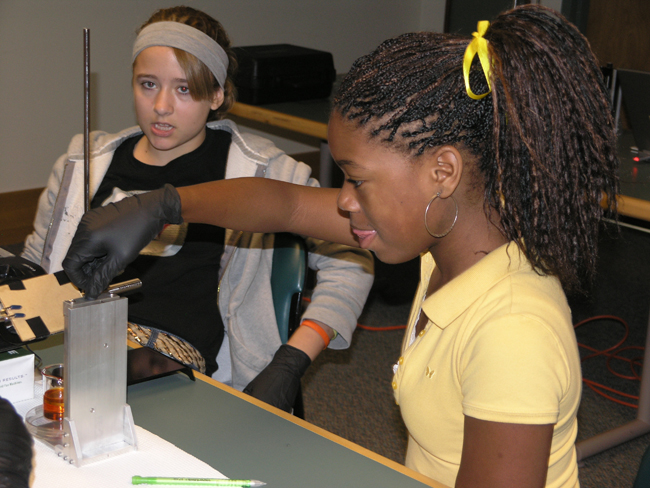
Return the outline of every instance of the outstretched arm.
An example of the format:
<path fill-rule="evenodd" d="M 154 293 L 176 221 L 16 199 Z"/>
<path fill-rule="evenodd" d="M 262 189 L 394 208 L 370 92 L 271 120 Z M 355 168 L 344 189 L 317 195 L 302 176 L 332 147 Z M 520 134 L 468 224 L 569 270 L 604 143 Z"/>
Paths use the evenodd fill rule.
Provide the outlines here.
<path fill-rule="evenodd" d="M 337 206 L 338 189 L 309 187 L 280 181 L 260 178 L 239 178 L 209 182 L 192 186 L 177 188 L 181 200 L 182 216 L 185 222 L 205 223 L 238 230 L 264 233 L 289 232 L 358 247 L 358 242 L 350 231 L 348 215 L 340 211 Z"/>
<path fill-rule="evenodd" d="M 184 222 L 206 223 L 239 230 L 259 232 L 274 232 L 287 231 L 357 246 L 349 227 L 348 217 L 338 211 L 336 204 L 336 190 L 312 188 L 260 178 L 242 178 L 212 182 L 176 190 L 170 185 L 154 191 L 134 196 L 87 212 L 82 219 L 62 266 L 74 284 L 86 292 L 88 297 L 97 297 L 117 274 L 136 258 L 138 254 L 167 224 Z"/>

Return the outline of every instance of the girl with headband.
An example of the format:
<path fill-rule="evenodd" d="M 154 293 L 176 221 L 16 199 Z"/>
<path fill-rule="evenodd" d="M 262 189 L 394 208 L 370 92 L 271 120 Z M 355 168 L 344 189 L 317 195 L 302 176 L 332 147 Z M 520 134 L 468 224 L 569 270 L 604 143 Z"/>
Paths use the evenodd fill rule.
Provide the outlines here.
<path fill-rule="evenodd" d="M 285 410 L 291 411 L 303 372 L 324 347 L 347 348 L 373 280 L 370 252 L 308 238 L 309 266 L 317 271 L 317 283 L 302 322 L 286 345 L 282 345 L 275 319 L 270 280 L 274 235 L 243 232 L 208 225 L 187 223 L 167 226 L 119 276 L 118 281 L 137 277 L 143 281 L 141 292 L 129 296 L 129 338 L 144 345 L 148 345 L 222 381 Z M 133 48 L 133 92 L 138 126 L 111 135 L 100 131 L 91 133 L 90 176 L 91 208 L 95 208 L 169 184 L 181 186 L 241 176 L 273 178 L 307 186 L 317 186 L 308 166 L 292 159 L 266 139 L 240 132 L 234 123 L 222 119 L 234 102 L 235 94 L 232 78 L 236 64 L 227 34 L 220 23 L 204 13 L 186 6 L 159 10 L 141 27 Z M 80 134 L 73 139 L 66 154 L 58 160 L 39 203 L 34 232 L 27 239 L 23 257 L 40 264 L 51 274 L 59 269 L 83 212 L 83 140 Z M 248 194 L 231 203 L 254 198 Z"/>
<path fill-rule="evenodd" d="M 355 62 L 335 97 L 329 127 L 330 150 L 346 177 L 342 190 L 307 188 L 250 178 L 179 188 L 168 187 L 88 213 L 83 219 L 63 266 L 77 286 L 95 293 L 167 222 L 201 222 L 261 231 L 292 231 L 371 249 L 380 260 L 397 264 L 421 255 L 421 277 L 399 358 L 394 359 L 392 389 L 409 433 L 406 465 L 450 487 L 579 487 L 575 444 L 581 388 L 580 358 L 565 293 L 584 290 L 594 276 L 600 220 L 605 212 L 613 214 L 618 187 L 615 133 L 607 94 L 597 61 L 581 33 L 553 10 L 530 4 L 500 14 L 491 25 L 482 22 L 473 37 L 431 33 L 406 34 L 382 43 L 375 51 Z M 258 196 L 240 207 L 229 203 L 238 193 Z M 129 232 L 132 225 L 145 230 L 137 237 Z M 608 209 L 600 207 L 605 196 Z"/>

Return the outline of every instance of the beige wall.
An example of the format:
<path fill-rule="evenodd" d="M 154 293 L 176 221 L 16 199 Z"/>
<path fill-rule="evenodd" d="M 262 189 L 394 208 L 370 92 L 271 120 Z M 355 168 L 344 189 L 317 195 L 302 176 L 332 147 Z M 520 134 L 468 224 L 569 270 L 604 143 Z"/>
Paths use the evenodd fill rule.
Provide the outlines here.
<path fill-rule="evenodd" d="M 347 71 L 354 59 L 368 52 L 386 38 L 406 32 L 420 30 L 443 31 L 446 0 L 104 0 L 0 0 L 0 193 L 41 187 L 45 185 L 53 163 L 65 150 L 72 135 L 83 131 L 83 28 L 89 28 L 91 41 L 91 129 L 113 132 L 134 124 L 130 83 L 130 58 L 135 29 L 157 8 L 185 4 L 205 11 L 221 21 L 229 32 L 234 45 L 290 43 L 332 52 L 338 73 Z M 317 149 L 315 140 L 289 139 L 288 133 L 281 137 L 271 136 L 278 146 L 291 154 Z M 561 9 L 561 0 L 544 0 L 545 5 Z"/>
<path fill-rule="evenodd" d="M 650 23 L 650 2 L 646 0 L 590 0 L 590 9 L 586 34 L 594 51 L 602 65 L 612 63 L 615 68 L 624 69 L 630 69 L 650 72 L 650 34 L 648 30 Z"/>
<path fill-rule="evenodd" d="M 229 32 L 234 45 L 289 43 L 333 52 L 337 72 L 346 72 L 353 60 L 369 51 L 386 38 L 405 32 L 422 29 L 442 30 L 445 0 L 193 0 L 183 2 L 165 0 L 0 0 L 0 163 L 0 193 L 44 186 L 55 159 L 64 152 L 72 135 L 83 132 L 83 28 L 90 28 L 92 107 L 91 129 L 116 131 L 134 124 L 130 83 L 130 58 L 135 29 L 157 8 L 185 4 L 205 11 L 221 21 Z M 305 152 L 305 146 L 283 139 L 275 142 L 289 152 Z"/>

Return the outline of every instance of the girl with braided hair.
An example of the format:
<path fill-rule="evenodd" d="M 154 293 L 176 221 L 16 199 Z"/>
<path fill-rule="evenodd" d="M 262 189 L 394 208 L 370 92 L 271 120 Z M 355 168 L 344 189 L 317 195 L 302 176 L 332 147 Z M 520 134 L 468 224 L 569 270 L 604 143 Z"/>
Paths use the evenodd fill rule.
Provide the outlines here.
<path fill-rule="evenodd" d="M 139 201 L 127 201 L 84 217 L 63 266 L 77 286 L 95 293 L 111 277 L 147 238 L 132 237 L 125 243 L 127 229 L 148 226 L 152 235 L 165 223 L 186 220 L 260 231 L 291 231 L 371 249 L 382 262 L 400 263 L 421 255 L 421 281 L 413 306 L 392 386 L 409 434 L 406 465 L 452 487 L 578 487 L 575 444 L 581 384 L 579 355 L 565 293 L 585 290 L 594 275 L 599 223 L 605 213 L 613 214 L 618 187 L 614 129 L 599 67 L 585 38 L 557 12 L 530 4 L 500 14 L 491 25 L 482 21 L 473 37 L 430 33 L 406 34 L 384 42 L 374 52 L 356 61 L 335 98 L 329 126 L 330 152 L 347 177 L 341 190 L 303 188 L 249 178 L 175 189 L 168 186 Z M 234 206 L 233 195 L 256 195 Z M 604 195 L 609 208 L 600 207 Z M 121 242 L 111 237 L 117 231 Z"/>
<path fill-rule="evenodd" d="M 0 488 L 27 488 L 31 485 L 30 481 L 32 473 L 33 441 L 22 419 L 8 400 L 0 397 Z"/>

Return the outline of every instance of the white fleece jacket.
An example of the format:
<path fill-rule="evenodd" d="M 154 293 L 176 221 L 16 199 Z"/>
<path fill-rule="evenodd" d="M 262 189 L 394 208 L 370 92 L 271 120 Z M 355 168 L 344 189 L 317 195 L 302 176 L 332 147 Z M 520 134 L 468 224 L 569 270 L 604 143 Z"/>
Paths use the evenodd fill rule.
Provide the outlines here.
<path fill-rule="evenodd" d="M 274 235 L 226 230 L 225 248 L 221 263 L 220 275 L 219 307 L 228 336 L 233 386 L 241 391 L 269 362 L 281 344 L 275 317 L 270 284 Z M 371 255 L 366 251 L 308 238 L 309 266 L 317 271 L 317 284 L 303 317 L 329 324 L 339 335 L 329 345 L 335 349 L 347 348 L 373 281 L 373 263 Z M 58 159 L 40 199 L 33 232 L 26 240 L 23 257 L 41 265 L 49 273 L 58 272 L 84 211 L 83 138 L 80 133 L 72 139 L 67 152 Z M 269 140 L 239 131 L 237 126 L 228 119 L 209 123 L 208 128 L 228 131 L 233 135 L 226 168 L 226 178 L 258 176 L 310 186 L 318 186 L 318 182 L 310 176 L 312 168 L 289 157 Z M 141 132 L 138 126 L 113 134 L 97 131 L 90 134 L 90 200 L 96 192 L 112 160 L 114 151 L 124 140 Z M 247 194 L 241 198 L 255 197 Z"/>

